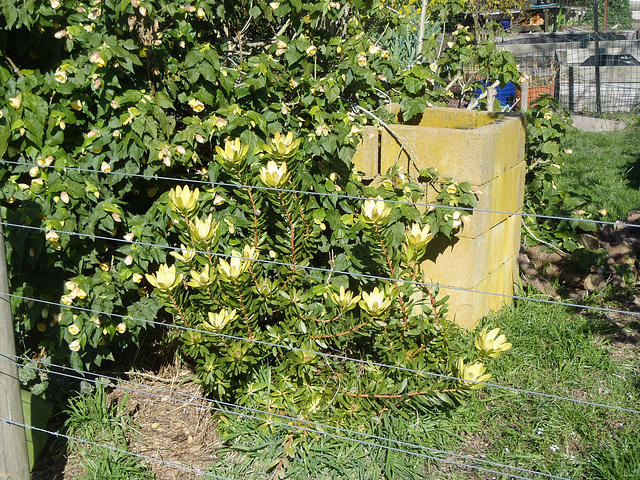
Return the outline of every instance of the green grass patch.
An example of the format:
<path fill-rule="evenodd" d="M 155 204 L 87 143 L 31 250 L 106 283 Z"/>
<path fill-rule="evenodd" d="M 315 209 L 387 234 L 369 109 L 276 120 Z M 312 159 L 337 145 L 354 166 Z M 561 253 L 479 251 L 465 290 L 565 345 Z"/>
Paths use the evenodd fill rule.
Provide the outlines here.
<path fill-rule="evenodd" d="M 149 468 L 127 452 L 129 445 L 128 439 L 134 434 L 133 423 L 126 410 L 126 402 L 128 394 L 119 405 L 111 405 L 109 401 L 103 384 L 97 383 L 95 393 L 79 396 L 70 400 L 70 405 L 66 412 L 69 416 L 66 422 L 67 434 L 72 437 L 90 441 L 92 444 L 75 441 L 69 443 L 69 454 L 80 458 L 80 463 L 86 474 L 74 480 L 153 480 L 155 477 Z M 105 445 L 104 447 L 93 444 Z"/>
<path fill-rule="evenodd" d="M 628 125 L 626 129 L 612 132 L 588 132 L 572 129 L 563 141 L 563 147 L 574 151 L 566 162 L 563 174 L 558 176 L 557 181 L 558 187 L 590 197 L 596 205 L 608 211 L 608 220 L 626 220 L 629 210 L 640 209 L 640 121 L 635 117 L 627 117 Z"/>

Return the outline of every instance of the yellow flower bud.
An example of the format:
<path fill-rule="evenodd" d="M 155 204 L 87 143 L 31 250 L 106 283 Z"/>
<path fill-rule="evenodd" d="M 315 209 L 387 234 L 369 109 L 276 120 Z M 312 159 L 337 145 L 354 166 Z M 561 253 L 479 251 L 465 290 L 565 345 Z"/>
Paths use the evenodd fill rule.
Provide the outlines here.
<path fill-rule="evenodd" d="M 391 298 L 386 298 L 384 290 L 379 290 L 377 286 L 370 294 L 363 291 L 362 294 L 362 300 L 360 300 L 359 304 L 370 316 L 378 316 L 388 309 L 391 304 Z"/>
<path fill-rule="evenodd" d="M 277 131 L 273 138 L 267 143 L 262 145 L 261 147 L 264 152 L 273 157 L 284 160 L 293 157 L 297 152 L 301 142 L 301 138 L 294 139 L 293 132 L 290 132 L 285 135 Z"/>
<path fill-rule="evenodd" d="M 183 277 L 182 273 L 177 274 L 176 271 L 175 264 L 170 267 L 165 264 L 159 266 L 158 272 L 154 275 L 146 274 L 145 276 L 150 284 L 162 292 L 169 292 L 177 287 L 182 281 Z"/>
<path fill-rule="evenodd" d="M 249 149 L 249 145 L 242 146 L 241 139 L 237 138 L 234 140 L 227 140 L 223 150 L 220 146 L 216 146 L 217 155 L 216 156 L 216 160 L 224 166 L 233 167 L 239 167 L 246 158 Z"/>
<path fill-rule="evenodd" d="M 352 292 L 348 290 L 345 290 L 344 286 L 340 286 L 339 293 L 333 292 L 335 291 L 330 291 L 329 294 L 334 303 L 346 311 L 350 310 L 356 306 L 361 297 L 359 294 L 354 297 Z"/>
<path fill-rule="evenodd" d="M 484 387 L 484 385 L 475 382 L 486 382 L 492 375 L 487 373 L 485 375 L 486 368 L 483 363 L 478 362 L 470 365 L 465 365 L 462 357 L 460 357 L 458 364 L 458 376 L 464 380 L 464 385 L 472 389 L 480 389 Z"/>
<path fill-rule="evenodd" d="M 498 335 L 500 329 L 496 328 L 488 332 L 487 333 L 487 328 L 484 328 L 475 340 L 475 345 L 482 355 L 485 355 L 493 358 L 497 358 L 501 356 L 503 352 L 511 348 L 512 344 L 506 341 L 505 335 Z"/>
<path fill-rule="evenodd" d="M 289 172 L 287 172 L 287 166 L 285 161 L 279 167 L 275 161 L 271 160 L 267 163 L 267 167 L 262 167 L 259 176 L 260 180 L 268 187 L 277 188 L 283 185 L 289 179 Z"/>
<path fill-rule="evenodd" d="M 70 350 L 74 351 L 75 352 L 79 351 L 81 347 L 81 344 L 79 339 L 74 339 L 69 345 Z"/>
<path fill-rule="evenodd" d="M 361 218 L 367 223 L 379 224 L 391 213 L 391 209 L 382 198 L 379 196 L 374 199 L 368 199 L 363 202 Z"/>
<path fill-rule="evenodd" d="M 186 184 L 183 188 L 178 185 L 175 189 L 171 189 L 169 193 L 169 208 L 175 211 L 181 212 L 182 214 L 186 216 L 192 212 L 197 208 L 197 202 L 200 193 L 197 187 L 192 192 Z"/>
<path fill-rule="evenodd" d="M 219 224 L 218 222 L 214 221 L 211 213 L 204 221 L 199 218 L 195 218 L 194 222 L 190 224 L 190 230 L 191 234 L 195 241 L 207 243 L 211 242 L 216 235 Z"/>
<path fill-rule="evenodd" d="M 224 309 L 217 313 L 209 312 L 208 313 L 209 322 L 203 322 L 203 328 L 210 331 L 219 332 L 231 321 L 235 320 L 237 317 L 236 310 L 234 309 L 230 311 Z"/>

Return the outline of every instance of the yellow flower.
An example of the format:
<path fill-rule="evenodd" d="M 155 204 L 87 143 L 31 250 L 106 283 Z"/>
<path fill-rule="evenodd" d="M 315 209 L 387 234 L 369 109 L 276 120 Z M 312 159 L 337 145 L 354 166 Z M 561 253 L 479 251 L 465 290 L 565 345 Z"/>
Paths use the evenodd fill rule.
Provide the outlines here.
<path fill-rule="evenodd" d="M 200 193 L 198 188 L 195 188 L 192 192 L 186 184 L 184 188 L 178 185 L 175 189 L 171 189 L 169 193 L 169 208 L 179 212 L 186 216 L 197 208 L 197 202 Z"/>
<path fill-rule="evenodd" d="M 446 190 L 448 194 L 453 195 L 457 193 L 457 189 L 455 185 L 452 184 L 447 186 Z"/>
<path fill-rule="evenodd" d="M 276 132 L 273 138 L 267 143 L 261 146 L 265 152 L 273 157 L 284 160 L 293 157 L 297 152 L 301 142 L 301 138 L 294 139 L 293 131 L 284 135 L 280 132 Z"/>
<path fill-rule="evenodd" d="M 61 298 L 61 301 L 63 304 L 68 306 L 72 304 L 73 300 L 75 297 L 69 294 L 65 295 L 64 294 Z"/>
<path fill-rule="evenodd" d="M 317 52 L 317 47 L 313 45 L 310 45 L 306 50 L 307 57 L 308 56 L 314 56 Z"/>
<path fill-rule="evenodd" d="M 196 251 L 188 248 L 183 244 L 181 244 L 181 254 L 176 251 L 172 251 L 170 254 L 179 260 L 185 263 L 189 263 L 196 255 Z"/>
<path fill-rule="evenodd" d="M 80 340 L 78 339 L 74 339 L 69 345 L 70 350 L 74 351 L 75 352 L 79 351 L 81 347 Z"/>
<path fill-rule="evenodd" d="M 74 324 L 73 324 L 68 327 L 68 331 L 74 336 L 79 334 L 80 333 L 80 329 L 78 325 Z"/>
<path fill-rule="evenodd" d="M 142 275 L 138 273 L 134 273 L 132 276 L 132 278 L 133 282 L 137 284 L 141 282 L 143 277 Z"/>
<path fill-rule="evenodd" d="M 66 71 L 58 68 L 54 74 L 54 78 L 57 82 L 62 83 L 66 83 L 67 79 L 67 75 Z"/>
<path fill-rule="evenodd" d="M 544 119 L 549 120 L 552 118 L 553 114 L 553 112 L 548 112 L 544 114 Z"/>
<path fill-rule="evenodd" d="M 367 65 L 367 59 L 366 55 L 362 54 L 359 54 L 357 62 L 359 65 L 363 67 Z"/>
<path fill-rule="evenodd" d="M 287 167 L 286 162 L 283 162 L 279 168 L 275 161 L 271 160 L 267 163 L 267 167 L 262 167 L 259 176 L 260 180 L 267 186 L 274 188 L 277 188 L 284 184 L 289 178 L 289 174 L 287 171 Z"/>
<path fill-rule="evenodd" d="M 202 102 L 196 99 L 190 99 L 188 103 L 191 108 L 197 113 L 201 112 L 204 110 L 205 106 Z"/>
<path fill-rule="evenodd" d="M 344 286 L 340 286 L 339 294 L 333 291 L 329 292 L 331 299 L 340 307 L 346 311 L 350 310 L 355 307 L 358 302 L 361 298 L 361 296 L 357 295 L 354 297 L 352 292 L 348 290 L 345 290 Z"/>
<path fill-rule="evenodd" d="M 190 224 L 190 231 L 194 239 L 194 240 L 206 243 L 209 243 L 216 235 L 219 224 L 213 220 L 212 213 L 204 220 L 196 217 L 194 222 Z"/>
<path fill-rule="evenodd" d="M 247 270 L 249 263 L 247 260 L 243 260 L 244 255 L 236 250 L 232 250 L 229 262 L 222 258 L 219 259 L 218 271 L 223 279 L 226 281 L 232 281 L 237 279 Z"/>
<path fill-rule="evenodd" d="M 111 172 L 111 168 L 109 164 L 107 162 L 103 161 L 101 164 L 100 170 L 105 173 L 107 173 Z"/>
<path fill-rule="evenodd" d="M 391 209 L 379 195 L 376 199 L 369 199 L 364 201 L 362 207 L 362 217 L 366 222 L 370 222 L 377 224 L 381 222 L 391 213 Z"/>
<path fill-rule="evenodd" d="M 235 320 L 237 318 L 236 309 L 229 311 L 226 308 L 217 313 L 209 312 L 208 313 L 209 322 L 203 322 L 203 328 L 210 331 L 219 332 L 231 321 Z"/>
<path fill-rule="evenodd" d="M 116 328 L 117 332 L 121 334 L 125 333 L 127 329 L 127 327 L 126 323 L 122 322 L 116 326 Z"/>
<path fill-rule="evenodd" d="M 159 266 L 158 272 L 154 275 L 146 274 L 145 276 L 151 285 L 163 292 L 168 292 L 176 288 L 181 282 L 183 278 L 182 272 L 177 275 L 175 265 L 169 266 L 165 264 Z"/>
<path fill-rule="evenodd" d="M 110 266 L 109 263 L 105 262 L 101 262 L 99 265 L 99 268 L 104 271 L 106 272 L 110 270 Z"/>
<path fill-rule="evenodd" d="M 210 271 L 210 265 L 206 264 L 204 268 L 200 273 L 193 269 L 190 272 L 192 279 L 191 281 L 187 282 L 187 285 L 194 287 L 206 287 L 213 282 L 213 278 Z"/>
<path fill-rule="evenodd" d="M 49 241 L 51 245 L 55 247 L 59 246 L 59 235 L 54 231 L 48 231 L 45 237 L 47 241 Z"/>
<path fill-rule="evenodd" d="M 498 335 L 500 329 L 496 328 L 488 332 L 487 333 L 487 328 L 484 328 L 475 340 L 475 345 L 482 355 L 485 355 L 493 358 L 497 358 L 501 356 L 503 352 L 511 348 L 512 344 L 506 341 L 505 335 Z"/>
<path fill-rule="evenodd" d="M 102 67 L 106 66 L 106 64 L 105 60 L 101 57 L 99 52 L 94 52 L 90 57 L 90 62 L 95 64 L 100 67 Z"/>
<path fill-rule="evenodd" d="M 370 294 L 363 291 L 362 294 L 362 300 L 360 300 L 359 305 L 368 313 L 372 316 L 376 316 L 382 314 L 391 305 L 391 298 L 386 298 L 384 290 L 380 291 L 376 286 Z"/>
<path fill-rule="evenodd" d="M 410 230 L 409 229 L 405 231 L 405 237 L 408 244 L 418 250 L 423 248 L 433 238 L 433 234 L 430 231 L 430 225 L 426 225 L 422 227 L 417 223 L 413 223 Z"/>
<path fill-rule="evenodd" d="M 82 110 L 83 106 L 83 104 L 81 100 L 77 99 L 71 102 L 71 106 L 74 110 L 78 111 Z"/>
<path fill-rule="evenodd" d="M 486 382 L 492 375 L 487 373 L 485 375 L 486 368 L 483 363 L 478 362 L 470 365 L 465 365 L 462 357 L 460 357 L 458 364 L 458 376 L 464 380 L 464 385 L 470 387 L 470 389 L 478 389 L 483 388 L 484 385 L 477 383 L 472 382 Z"/>
<path fill-rule="evenodd" d="M 15 109 L 19 109 L 20 108 L 22 99 L 21 100 L 21 95 L 19 95 L 17 96 L 9 99 L 9 101 L 10 105 Z"/>
<path fill-rule="evenodd" d="M 216 158 L 223 166 L 230 166 L 228 167 L 239 166 L 244 161 L 249 150 L 249 145 L 245 145 L 243 146 L 240 139 L 236 138 L 235 140 L 227 140 L 223 150 L 220 146 L 216 146 L 217 153 Z"/>

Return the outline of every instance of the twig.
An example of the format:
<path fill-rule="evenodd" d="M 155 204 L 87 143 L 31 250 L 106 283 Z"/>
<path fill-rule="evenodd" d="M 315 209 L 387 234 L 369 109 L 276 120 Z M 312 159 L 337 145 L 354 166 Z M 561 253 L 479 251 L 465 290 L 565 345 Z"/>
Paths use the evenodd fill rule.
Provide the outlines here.
<path fill-rule="evenodd" d="M 554 250 L 563 257 L 565 258 L 569 258 L 571 256 L 557 247 L 535 236 L 532 231 L 531 231 L 523 221 L 522 225 L 530 236 L 535 240 L 540 243 L 545 245 Z"/>
<path fill-rule="evenodd" d="M 405 142 L 403 138 L 399 135 L 385 122 L 371 111 L 367 110 L 359 105 L 354 105 L 354 108 L 358 109 L 362 112 L 370 116 L 380 123 L 383 127 L 389 131 L 392 135 L 401 145 L 401 152 L 404 150 L 409 156 L 411 160 L 415 163 L 418 170 L 424 169 L 424 167 L 419 160 L 418 157 L 410 146 Z"/>

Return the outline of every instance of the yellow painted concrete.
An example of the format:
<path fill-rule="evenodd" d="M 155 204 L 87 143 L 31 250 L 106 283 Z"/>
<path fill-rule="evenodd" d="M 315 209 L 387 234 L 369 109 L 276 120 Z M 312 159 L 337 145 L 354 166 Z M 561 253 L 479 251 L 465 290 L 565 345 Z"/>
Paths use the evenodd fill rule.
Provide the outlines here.
<path fill-rule="evenodd" d="M 355 167 L 371 179 L 396 165 L 416 179 L 419 169 L 433 167 L 444 176 L 460 182 L 468 181 L 482 192 L 479 196 L 478 209 L 492 212 L 475 212 L 457 237 L 452 240 L 438 238 L 430 243 L 427 258 L 423 264 L 427 282 L 442 285 L 442 294 L 450 294 L 450 318 L 467 328 L 473 328 L 481 317 L 493 310 L 499 309 L 505 302 L 503 295 L 513 295 L 513 282 L 517 279 L 520 238 L 521 216 L 510 212 L 520 213 L 522 209 L 526 168 L 524 157 L 525 127 L 523 116 L 440 108 L 430 108 L 405 124 L 390 125 L 391 133 L 385 128 L 367 127 L 354 158 Z M 426 201 L 432 201 L 436 193 L 427 191 Z M 390 111 L 399 114 L 399 106 L 390 106 Z M 476 292 L 491 292 L 499 295 L 491 295 Z"/>
<path fill-rule="evenodd" d="M 363 135 L 352 160 L 358 170 L 363 173 L 366 178 L 373 178 L 379 174 L 379 151 L 380 133 L 378 127 L 366 126 L 362 130 Z"/>
<path fill-rule="evenodd" d="M 450 295 L 449 304 L 449 317 L 462 326 L 468 329 L 473 329 L 476 325 L 478 320 L 492 311 L 499 311 L 503 306 L 512 302 L 514 287 L 518 280 L 518 256 L 514 255 L 502 265 L 492 272 L 486 278 L 471 289 L 465 290 L 460 290 L 461 287 L 449 288 L 440 285 L 440 295 Z"/>
<path fill-rule="evenodd" d="M 460 182 L 468 181 L 474 185 L 482 185 L 520 163 L 524 158 L 524 139 L 525 127 L 523 119 L 519 116 L 505 117 L 475 129 L 457 129 L 444 126 L 418 127 L 411 125 L 392 125 L 393 135 L 386 130 L 382 130 L 380 142 L 380 173 L 384 173 L 390 168 L 398 164 L 404 171 L 415 177 L 421 168 L 433 167 L 443 175 Z"/>

